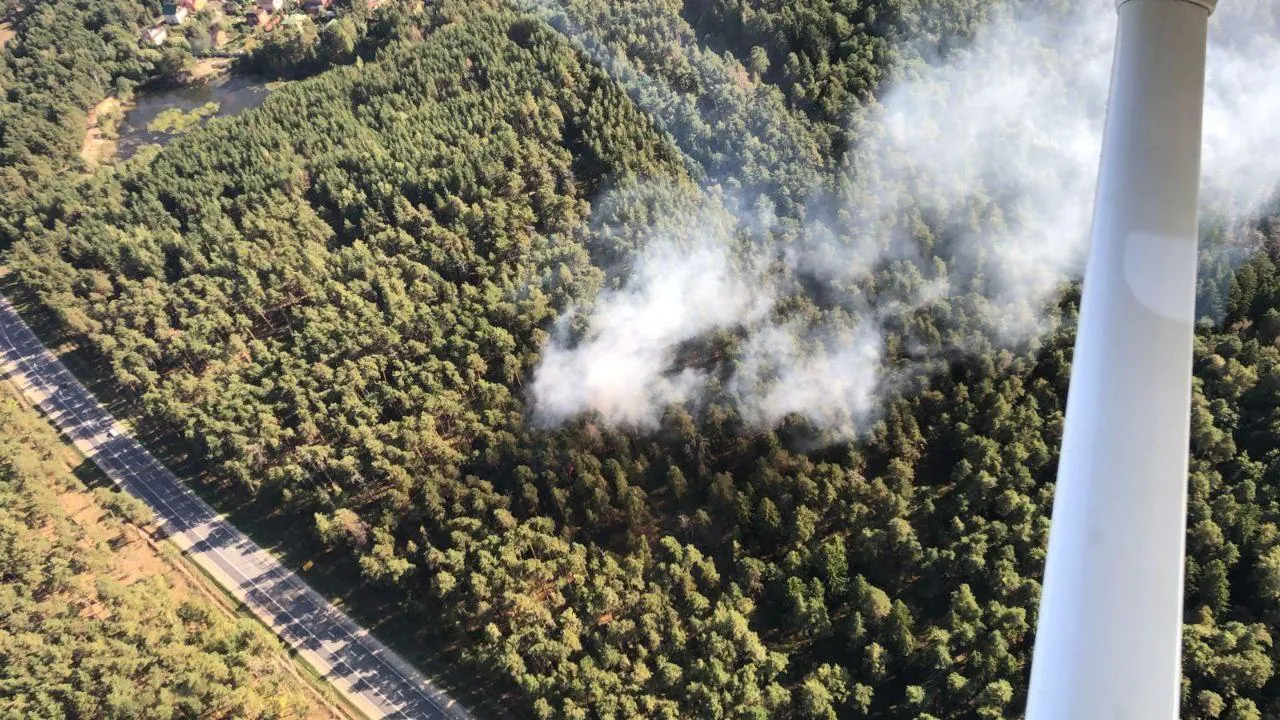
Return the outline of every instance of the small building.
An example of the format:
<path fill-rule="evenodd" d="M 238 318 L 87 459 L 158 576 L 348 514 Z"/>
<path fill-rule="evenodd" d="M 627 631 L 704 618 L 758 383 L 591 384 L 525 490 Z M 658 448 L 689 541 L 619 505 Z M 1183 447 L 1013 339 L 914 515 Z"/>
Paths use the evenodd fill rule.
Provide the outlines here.
<path fill-rule="evenodd" d="M 259 28 L 265 31 L 269 31 L 275 26 L 276 18 L 267 11 L 260 7 L 256 7 L 249 11 L 245 16 L 246 22 L 249 26 Z"/>
<path fill-rule="evenodd" d="M 269 13 L 274 13 L 282 10 L 284 4 L 283 0 L 259 0 L 259 7 L 263 10 Z"/>
<path fill-rule="evenodd" d="M 167 38 L 168 34 L 168 28 L 162 25 L 147 28 L 143 34 L 143 39 L 147 42 L 154 46 L 159 46 L 163 45 Z"/>
<path fill-rule="evenodd" d="M 305 0 L 303 7 L 306 12 L 314 18 L 328 13 L 332 4 L 332 0 Z"/>
<path fill-rule="evenodd" d="M 189 14 L 189 10 L 185 6 L 174 3 L 165 3 L 162 7 L 165 22 L 171 25 L 180 25 L 184 23 Z"/>

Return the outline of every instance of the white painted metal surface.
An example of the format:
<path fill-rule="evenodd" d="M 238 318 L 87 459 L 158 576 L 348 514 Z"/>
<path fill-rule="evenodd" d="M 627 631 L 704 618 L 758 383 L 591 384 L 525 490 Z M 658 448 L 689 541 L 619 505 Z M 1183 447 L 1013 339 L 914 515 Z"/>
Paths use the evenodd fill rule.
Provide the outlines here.
<path fill-rule="evenodd" d="M 1119 27 L 1089 258 L 1087 265 L 1031 677 L 1028 720 L 1171 720 L 1178 715 L 1185 523 L 1200 156 L 1208 20 L 1217 0 L 1122 0 L 1118 3 Z"/>

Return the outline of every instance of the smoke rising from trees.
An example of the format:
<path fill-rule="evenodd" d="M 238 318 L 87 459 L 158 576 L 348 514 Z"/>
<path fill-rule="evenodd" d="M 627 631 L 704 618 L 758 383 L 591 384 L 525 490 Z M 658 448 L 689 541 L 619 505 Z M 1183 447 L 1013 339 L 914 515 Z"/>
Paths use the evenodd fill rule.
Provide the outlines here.
<path fill-rule="evenodd" d="M 899 378 L 960 355 L 970 338 L 912 337 L 903 348 L 885 348 L 883 327 L 910 328 L 910 317 L 959 298 L 981 309 L 988 341 L 1002 347 L 1021 348 L 1053 328 L 1056 299 L 1083 268 L 1116 28 L 1112 0 L 1095 0 L 1062 16 L 1020 11 L 994 19 L 969 45 L 881 93 L 881 103 L 852 114 L 850 135 L 856 139 L 835 179 L 812 188 L 801 218 L 775 217 L 766 201 L 741 199 L 708 180 L 708 195 L 735 214 L 737 229 L 709 221 L 707 211 L 691 212 L 677 231 L 662 231 L 640 251 L 620 288 L 604 291 L 589 309 L 571 309 L 548 344 L 532 385 L 539 420 L 550 424 L 592 410 L 611 423 L 652 427 L 669 403 L 695 403 L 708 392 L 733 399 L 746 421 L 768 428 L 793 413 L 838 436 L 853 436 L 875 417 L 882 393 Z M 1269 199 L 1280 169 L 1269 151 L 1280 142 L 1280 78 L 1270 70 L 1280 65 L 1276 11 L 1264 2 L 1226 2 L 1212 20 L 1204 137 L 1205 201 L 1240 217 Z M 719 330 L 737 334 L 736 357 L 718 373 L 681 365 L 680 348 Z M 821 314 L 788 312 L 798 294 L 822 307 Z M 569 332 L 571 316 L 578 319 L 580 332 Z M 885 284 L 883 270 L 900 281 Z"/>
<path fill-rule="evenodd" d="M 725 223 L 717 223 L 705 214 L 699 215 L 698 232 L 691 243 L 668 237 L 652 237 L 624 288 L 602 292 L 582 341 L 569 348 L 560 338 L 567 337 L 569 315 L 561 318 L 555 341 L 546 349 L 533 388 L 544 416 L 555 418 L 573 414 L 586 407 L 597 409 L 616 422 L 641 425 L 655 423 L 666 404 L 690 401 L 707 381 L 705 374 L 690 368 L 673 368 L 670 355 L 679 344 L 708 332 L 763 320 L 775 300 L 761 268 L 740 267 L 730 252 Z"/>

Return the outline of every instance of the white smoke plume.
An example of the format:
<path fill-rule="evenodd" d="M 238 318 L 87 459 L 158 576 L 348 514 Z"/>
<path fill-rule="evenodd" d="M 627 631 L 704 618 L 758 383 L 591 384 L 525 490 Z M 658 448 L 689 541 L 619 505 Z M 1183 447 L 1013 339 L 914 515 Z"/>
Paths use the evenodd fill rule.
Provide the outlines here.
<path fill-rule="evenodd" d="M 1202 206 L 1230 203 L 1228 209 L 1242 215 L 1270 201 L 1280 175 L 1280 159 L 1275 151 L 1280 145 L 1280 74 L 1275 71 L 1280 61 L 1280 5 L 1270 0 L 1223 0 L 1211 20 L 1209 57 L 1207 71 L 1204 135 Z"/>
<path fill-rule="evenodd" d="M 686 228 L 688 237 L 674 237 L 658 231 L 639 258 L 625 287 L 605 291 L 598 297 L 581 338 L 573 343 L 570 328 L 576 309 L 563 316 L 532 382 L 539 418 L 552 422 L 585 409 L 597 410 L 610 422 L 632 425 L 653 425 L 668 404 L 690 401 L 701 390 L 707 379 L 704 373 L 672 366 L 672 354 L 679 345 L 710 332 L 758 322 L 770 311 L 774 300 L 766 270 L 760 263 L 736 259 L 729 249 L 732 224 L 705 212 Z"/>
<path fill-rule="evenodd" d="M 816 426 L 851 435 L 859 429 L 860 420 L 873 411 L 877 400 L 876 391 L 881 381 L 882 351 L 880 336 L 871 324 L 863 323 L 841 332 L 815 332 L 799 322 L 764 327 L 751 335 L 739 369 L 731 384 L 731 391 L 739 403 L 746 420 L 762 427 L 771 427 L 792 413 L 801 416 Z"/>
<path fill-rule="evenodd" d="M 1113 0 L 1087 0 L 1066 16 L 1041 16 L 1025 8 L 992 21 L 970 45 L 883 94 L 882 104 L 854 118 L 858 145 L 850 150 L 838 193 L 815 188 L 803 227 L 775 227 L 770 243 L 742 243 L 722 227 L 707 231 L 705 214 L 687 219 L 683 243 L 660 237 L 641 251 L 623 287 L 597 297 L 584 336 L 576 341 L 561 330 L 546 349 L 532 389 L 539 419 L 550 424 L 588 410 L 623 425 L 652 426 L 669 404 L 696 401 L 707 386 L 708 376 L 677 366 L 677 350 L 713 330 L 735 330 L 743 336 L 725 389 L 747 421 L 768 428 L 793 413 L 836 435 L 851 437 L 873 419 L 895 362 L 927 362 L 965 350 L 956 339 L 909 338 L 909 347 L 886 353 L 884 329 L 946 297 L 978 292 L 992 342 L 1019 347 L 1051 329 L 1049 311 L 1067 281 L 1078 279 L 1083 262 L 1100 150 L 1116 24 Z M 1280 172 L 1280 60 L 1276 9 L 1263 0 L 1226 0 L 1213 19 L 1206 101 L 1204 163 L 1206 202 L 1225 203 L 1238 215 L 1270 199 Z M 892 262 L 926 268 L 907 287 L 867 289 L 874 274 Z M 784 311 L 788 294 L 820 292 L 825 316 L 796 318 Z M 732 203 L 744 226 L 773 225 L 758 203 Z M 769 284 L 781 264 L 790 271 L 794 287 Z M 946 256 L 947 267 L 930 270 L 921 258 Z"/>

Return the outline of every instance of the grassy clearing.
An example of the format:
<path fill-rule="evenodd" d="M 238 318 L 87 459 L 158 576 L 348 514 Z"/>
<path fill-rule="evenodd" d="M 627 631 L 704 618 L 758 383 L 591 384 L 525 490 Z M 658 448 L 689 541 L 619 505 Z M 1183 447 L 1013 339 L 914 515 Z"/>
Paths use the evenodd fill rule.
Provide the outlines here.
<path fill-rule="evenodd" d="M 116 156 L 119 137 L 118 131 L 125 115 L 131 107 L 131 103 L 110 95 L 91 109 L 87 117 L 88 127 L 81 149 L 80 155 L 90 169 L 110 161 Z"/>

